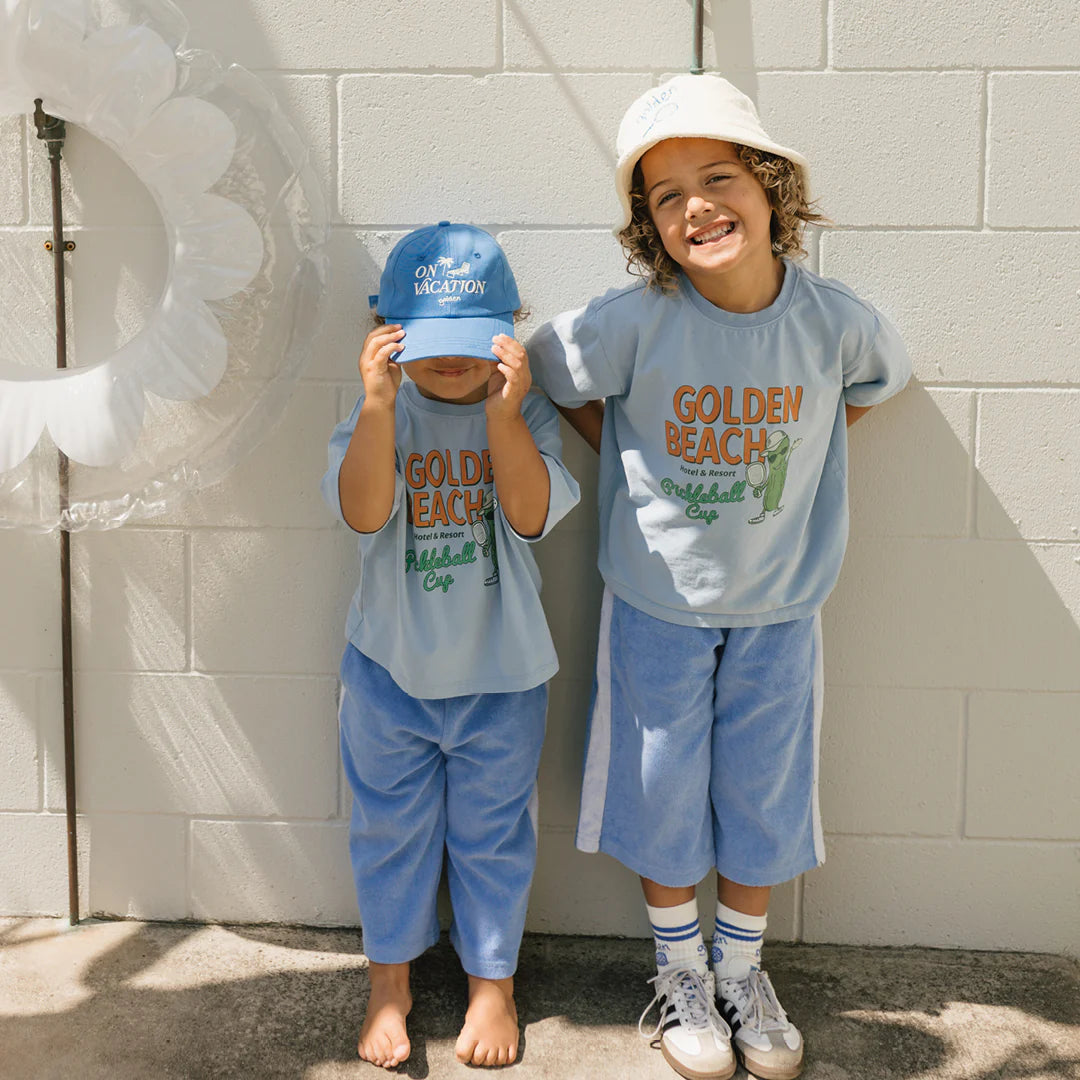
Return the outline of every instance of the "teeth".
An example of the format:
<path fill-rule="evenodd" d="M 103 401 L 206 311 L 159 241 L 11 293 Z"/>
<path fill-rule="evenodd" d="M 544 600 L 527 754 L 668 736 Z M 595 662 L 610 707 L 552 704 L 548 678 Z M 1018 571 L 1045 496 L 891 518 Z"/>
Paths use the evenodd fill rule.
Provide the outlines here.
<path fill-rule="evenodd" d="M 699 245 L 727 235 L 735 228 L 735 222 L 728 222 L 721 226 L 704 234 L 690 239 L 692 244 Z"/>

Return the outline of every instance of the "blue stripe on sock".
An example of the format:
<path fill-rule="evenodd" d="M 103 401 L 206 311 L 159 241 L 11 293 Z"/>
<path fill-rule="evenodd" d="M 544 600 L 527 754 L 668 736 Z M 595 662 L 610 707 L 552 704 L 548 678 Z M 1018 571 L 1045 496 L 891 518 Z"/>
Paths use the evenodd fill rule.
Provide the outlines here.
<path fill-rule="evenodd" d="M 748 943 L 763 943 L 763 937 L 748 937 L 717 930 L 713 936 L 726 940 Z"/>
<path fill-rule="evenodd" d="M 671 933 L 679 933 L 698 928 L 699 924 L 698 918 L 682 926 L 668 927 L 659 927 L 654 924 L 650 924 L 654 934 Z"/>
<path fill-rule="evenodd" d="M 763 930 L 756 933 L 732 926 L 717 919 L 715 923 L 715 931 L 717 935 L 731 939 L 749 942 L 755 942 L 763 940 Z"/>
<path fill-rule="evenodd" d="M 655 935 L 657 941 L 664 943 L 671 943 L 683 941 L 692 940 L 700 934 L 700 930 L 695 930 L 681 936 L 667 936 L 659 934 Z"/>

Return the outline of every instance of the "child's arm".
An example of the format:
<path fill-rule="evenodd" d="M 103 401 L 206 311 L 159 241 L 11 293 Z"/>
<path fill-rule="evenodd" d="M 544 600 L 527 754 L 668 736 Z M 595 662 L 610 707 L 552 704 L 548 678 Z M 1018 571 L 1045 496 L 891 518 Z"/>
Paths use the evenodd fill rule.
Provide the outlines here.
<path fill-rule="evenodd" d="M 845 403 L 846 417 L 846 426 L 849 428 L 866 414 L 873 406 L 861 407 Z"/>
<path fill-rule="evenodd" d="M 359 361 L 359 367 L 364 386 L 364 399 L 355 428 L 339 472 L 338 487 L 342 513 L 348 525 L 357 532 L 366 533 L 376 532 L 386 523 L 393 507 L 395 488 L 395 397 L 401 380 L 401 368 L 390 359 L 399 349 L 403 331 L 398 325 L 382 325 L 367 335 Z"/>
<path fill-rule="evenodd" d="M 595 452 L 599 453 L 605 405 L 604 400 L 593 400 L 580 407 L 572 408 L 556 406 L 561 414 L 565 417 L 570 424 Z"/>
<path fill-rule="evenodd" d="M 489 381 L 489 394 L 485 406 L 488 440 L 496 493 L 507 522 L 522 537 L 537 537 L 543 530 L 547 519 L 550 494 L 550 479 L 548 471 L 521 411 L 521 405 L 531 385 L 531 376 L 526 352 L 521 344 L 507 335 L 499 335 L 494 339 L 493 350 L 498 360 L 497 368 Z"/>

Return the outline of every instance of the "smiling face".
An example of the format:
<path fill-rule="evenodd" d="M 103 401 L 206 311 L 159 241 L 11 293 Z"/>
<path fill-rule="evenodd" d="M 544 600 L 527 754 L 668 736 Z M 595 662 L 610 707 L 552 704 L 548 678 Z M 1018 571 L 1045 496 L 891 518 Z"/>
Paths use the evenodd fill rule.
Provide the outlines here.
<path fill-rule="evenodd" d="M 471 357 L 439 357 L 412 361 L 404 365 L 408 374 L 416 384 L 421 394 L 431 399 L 458 404 L 472 404 L 485 400 L 488 395 L 488 380 L 495 370 L 494 357 L 491 362 Z"/>
<path fill-rule="evenodd" d="M 707 138 L 672 138 L 659 143 L 643 154 L 640 163 L 648 211 L 666 252 L 683 269 L 696 289 L 708 298 L 734 293 L 748 296 L 757 291 L 767 293 L 774 287 L 779 263 L 773 254 L 770 229 L 772 210 L 764 188 L 741 161 L 733 144 Z"/>

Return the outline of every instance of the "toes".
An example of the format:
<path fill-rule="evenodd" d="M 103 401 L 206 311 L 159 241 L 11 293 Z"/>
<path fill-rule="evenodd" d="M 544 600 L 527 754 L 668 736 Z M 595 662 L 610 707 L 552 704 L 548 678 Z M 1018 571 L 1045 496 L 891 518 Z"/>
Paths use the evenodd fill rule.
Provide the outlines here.
<path fill-rule="evenodd" d="M 379 1064 L 385 1067 L 391 1067 L 397 1063 L 393 1059 L 393 1050 L 390 1039 L 387 1035 L 381 1033 L 377 1041 L 378 1048 Z"/>
<path fill-rule="evenodd" d="M 471 1062 L 475 1063 L 475 1052 L 477 1048 L 477 1041 L 462 1034 L 457 1043 L 455 1049 L 455 1054 L 458 1060 L 462 1063 L 467 1064 Z"/>

